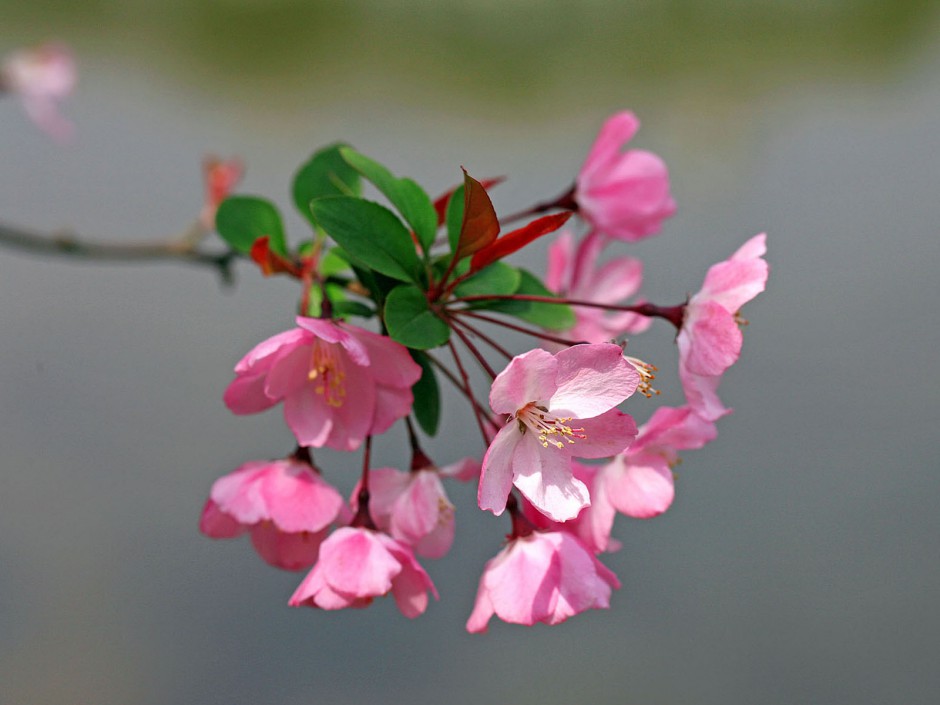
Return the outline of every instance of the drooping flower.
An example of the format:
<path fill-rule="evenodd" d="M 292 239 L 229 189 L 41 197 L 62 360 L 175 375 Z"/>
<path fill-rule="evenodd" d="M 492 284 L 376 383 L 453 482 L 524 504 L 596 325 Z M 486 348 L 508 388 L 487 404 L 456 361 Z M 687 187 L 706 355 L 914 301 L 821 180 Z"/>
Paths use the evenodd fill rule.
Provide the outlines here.
<path fill-rule="evenodd" d="M 661 407 L 657 409 L 647 423 L 640 427 L 636 440 L 627 451 L 618 455 L 601 469 L 601 479 L 605 486 L 604 496 L 614 509 L 632 518 L 650 518 L 667 511 L 674 498 L 674 479 L 672 469 L 678 462 L 678 451 L 701 448 L 718 436 L 715 423 L 698 416 L 689 406 L 679 408 Z"/>
<path fill-rule="evenodd" d="M 228 197 L 244 175 L 244 166 L 241 160 L 236 158 L 223 160 L 209 155 L 203 162 L 203 169 L 205 188 L 204 203 L 199 217 L 200 223 L 204 229 L 211 231 L 215 229 L 215 217 L 218 207 L 223 200 Z"/>
<path fill-rule="evenodd" d="M 421 375 L 421 367 L 412 360 L 405 347 L 389 338 L 348 324 L 321 319 L 296 317 L 298 327 L 268 338 L 253 349 L 235 366 L 236 377 L 226 390 L 224 400 L 229 409 L 236 414 L 257 413 L 283 401 L 285 421 L 301 445 L 346 450 L 357 449 L 366 436 L 384 433 L 395 421 L 409 414 L 413 399 L 411 388 Z"/>
<path fill-rule="evenodd" d="M 665 163 L 657 156 L 647 151 L 633 149 L 620 151 L 639 129 L 639 122 L 632 112 L 621 112 L 611 117 L 605 122 L 578 175 L 574 196 L 580 214 L 594 227 L 606 235 L 620 240 L 635 241 L 659 232 L 663 220 L 674 214 L 676 206 L 671 194 L 668 173 Z"/>
<path fill-rule="evenodd" d="M 608 609 L 612 590 L 621 587 L 617 577 L 607 568 L 572 534 L 563 532 L 536 532 L 513 538 L 496 556 L 487 563 L 480 581 L 474 608 L 466 626 L 470 633 L 486 632 L 490 617 L 495 615 L 506 622 L 531 626 L 538 622 L 553 625 L 589 609 Z"/>
<path fill-rule="evenodd" d="M 679 354 L 679 375 L 688 403 L 695 412 L 707 420 L 713 421 L 728 413 L 716 393 L 723 374 L 739 357 L 743 339 L 739 325 L 743 322 L 739 315 L 739 309 L 765 289 L 769 268 L 763 256 L 766 252 L 766 235 L 762 233 L 751 238 L 727 260 L 714 265 L 708 270 L 701 290 L 688 300 L 677 339 Z"/>
<path fill-rule="evenodd" d="M 444 489 L 441 478 L 447 477 L 465 481 L 479 478 L 480 462 L 470 458 L 466 458 L 439 469 L 421 452 L 422 463 L 408 473 L 392 468 L 377 468 L 369 471 L 369 513 L 376 526 L 398 540 L 412 547 L 419 556 L 436 559 L 443 557 L 450 549 L 453 542 L 455 527 L 454 515 L 455 509 Z M 358 497 L 361 484 L 357 483 L 352 493 L 354 510 L 358 508 Z"/>
<path fill-rule="evenodd" d="M 321 542 L 326 538 L 330 525 L 339 520 L 346 510 L 342 497 L 337 490 L 327 483 L 309 463 L 297 456 L 278 460 L 249 462 L 214 482 L 200 520 L 200 531 L 211 538 L 231 538 L 250 531 L 253 545 L 262 558 L 272 565 L 289 570 L 299 570 L 315 564 Z"/>
<path fill-rule="evenodd" d="M 383 533 L 362 527 L 344 527 L 336 531 L 323 542 L 320 548 L 319 559 L 288 601 L 291 606 L 309 606 L 329 610 L 366 607 L 376 598 L 391 592 L 400 610 L 406 617 L 413 618 L 423 613 L 428 605 L 428 591 L 438 599 L 437 592 L 429 576 L 418 563 L 409 547 Z"/>
<path fill-rule="evenodd" d="M 636 435 L 636 427 L 631 417 L 615 408 L 636 390 L 640 378 L 635 368 L 624 360 L 620 346 L 609 344 L 575 345 L 554 355 L 538 348 L 515 357 L 495 379 L 490 391 L 490 405 L 495 413 L 509 415 L 509 421 L 496 435 L 484 456 L 478 493 L 479 508 L 501 514 L 512 486 L 516 486 L 537 509 L 557 522 L 573 518 L 590 502 L 588 489 L 572 475 L 571 457 L 594 458 L 612 456 L 627 447 Z"/>
<path fill-rule="evenodd" d="M 33 48 L 17 50 L 5 57 L 0 65 L 0 92 L 9 91 L 19 96 L 30 119 L 39 127 L 53 137 L 60 140 L 69 139 L 74 126 L 59 113 L 58 103 L 72 92 L 77 76 L 74 59 L 70 50 L 62 44 L 48 43 Z"/>
<path fill-rule="evenodd" d="M 616 257 L 598 266 L 597 260 L 603 248 L 604 240 L 593 233 L 576 245 L 572 233 L 565 231 L 549 246 L 548 263 L 545 284 L 549 289 L 570 299 L 605 304 L 619 304 L 636 295 L 642 283 L 643 266 L 641 261 L 632 257 Z M 609 312 L 602 309 L 575 306 L 576 325 L 565 332 L 567 338 L 594 343 L 607 342 L 622 335 L 640 333 L 649 327 L 651 319 L 632 312 Z"/>

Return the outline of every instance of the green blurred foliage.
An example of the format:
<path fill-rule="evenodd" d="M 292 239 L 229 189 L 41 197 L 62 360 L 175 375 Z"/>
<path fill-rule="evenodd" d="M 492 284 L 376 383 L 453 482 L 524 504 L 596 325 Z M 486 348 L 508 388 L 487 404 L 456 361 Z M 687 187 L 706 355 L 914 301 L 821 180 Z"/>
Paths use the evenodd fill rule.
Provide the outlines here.
<path fill-rule="evenodd" d="M 159 65 L 189 84 L 220 95 L 246 96 L 269 90 L 283 106 L 325 92 L 339 99 L 371 87 L 397 95 L 438 94 L 463 111 L 486 113 L 493 101 L 518 108 L 563 110 L 566 104 L 606 104 L 634 90 L 648 91 L 668 80 L 699 83 L 699 89 L 746 95 L 807 78 L 879 77 L 891 72 L 906 55 L 929 39 L 939 5 L 932 0 L 433 0 L 327 2 L 322 0 L 105 0 L 75 3 L 70 0 L 0 0 L 3 21 L 0 36 L 6 44 L 38 41 L 54 35 L 75 45 L 80 54 L 91 52 Z"/>

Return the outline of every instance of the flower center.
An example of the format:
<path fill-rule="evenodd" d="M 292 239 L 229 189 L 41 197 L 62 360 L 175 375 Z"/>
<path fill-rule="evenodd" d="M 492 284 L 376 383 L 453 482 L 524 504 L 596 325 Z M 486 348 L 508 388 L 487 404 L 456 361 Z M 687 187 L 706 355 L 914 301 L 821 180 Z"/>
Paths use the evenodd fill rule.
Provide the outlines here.
<path fill-rule="evenodd" d="M 308 378 L 314 385 L 315 392 L 322 395 L 329 406 L 336 407 L 342 406 L 346 395 L 345 382 L 346 373 L 343 359 L 335 344 L 324 342 L 317 338 L 313 342 Z"/>
<path fill-rule="evenodd" d="M 535 402 L 531 402 L 516 412 L 515 417 L 519 425 L 520 432 L 525 433 L 527 429 L 531 429 L 536 434 L 543 447 L 547 447 L 551 444 L 559 449 L 565 448 L 565 443 L 574 444 L 576 438 L 584 439 L 588 437 L 583 433 L 584 428 L 573 428 L 566 424 L 572 417 L 556 417 L 549 413 L 547 408 L 539 405 Z"/>

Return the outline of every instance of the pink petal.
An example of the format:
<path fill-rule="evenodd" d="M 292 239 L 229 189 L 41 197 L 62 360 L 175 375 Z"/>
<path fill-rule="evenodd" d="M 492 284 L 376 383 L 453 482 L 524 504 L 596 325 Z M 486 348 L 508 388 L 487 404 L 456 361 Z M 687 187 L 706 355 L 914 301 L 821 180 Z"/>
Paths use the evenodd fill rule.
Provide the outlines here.
<path fill-rule="evenodd" d="M 498 516 L 504 511 L 507 499 L 513 483 L 513 457 L 517 445 L 523 437 L 514 421 L 501 428 L 484 454 L 478 490 L 478 506 L 483 510 L 489 510 Z"/>
<path fill-rule="evenodd" d="M 571 458 L 566 449 L 558 449 L 553 446 L 543 447 L 533 433 L 529 432 L 517 444 L 513 458 L 514 478 L 513 483 L 533 505 L 538 510 L 553 520 L 560 522 L 575 518 L 582 508 L 590 504 L 590 497 L 586 485 L 574 477 L 571 465 Z"/>
<path fill-rule="evenodd" d="M 246 375 L 237 377 L 229 385 L 224 392 L 223 401 L 229 410 L 238 415 L 244 415 L 258 413 L 275 405 L 280 400 L 269 398 L 265 392 L 265 375 Z"/>
<path fill-rule="evenodd" d="M 573 235 L 568 230 L 562 230 L 548 249 L 548 258 L 546 275 L 544 282 L 546 287 L 553 292 L 560 293 L 568 291 L 571 284 L 571 275 L 573 268 L 573 261 L 575 244 Z"/>
<path fill-rule="evenodd" d="M 324 341 L 330 343 L 338 344 L 342 346 L 353 363 L 358 366 L 369 366 L 370 362 L 368 351 L 358 338 L 351 333 L 330 320 L 297 316 L 296 321 L 298 326 L 308 331 Z M 357 333 L 362 329 L 356 329 Z M 356 327 L 350 326 L 351 330 Z"/>
<path fill-rule="evenodd" d="M 287 570 L 297 571 L 308 568 L 316 562 L 320 545 L 326 537 L 328 531 L 288 533 L 280 530 L 271 521 L 263 521 L 253 527 L 251 533 L 252 544 L 260 556 L 270 565 Z"/>
<path fill-rule="evenodd" d="M 286 423 L 301 446 L 322 447 L 328 444 L 333 432 L 335 423 L 333 409 L 324 400 L 321 394 L 316 393 L 311 385 L 307 385 L 289 396 L 285 399 L 283 412 Z"/>
<path fill-rule="evenodd" d="M 321 545 L 318 565 L 323 565 L 323 576 L 325 583 L 337 592 L 362 597 L 383 595 L 391 590 L 393 578 L 401 572 L 402 566 L 389 552 L 373 531 L 346 527 L 336 531 Z"/>
<path fill-rule="evenodd" d="M 224 513 L 210 497 L 206 502 L 201 516 L 199 526 L 200 532 L 209 537 L 219 539 L 236 537 L 246 532 L 249 528 L 230 515 Z"/>
<path fill-rule="evenodd" d="M 236 365 L 235 372 L 241 374 L 252 372 L 266 372 L 269 368 L 271 360 L 282 348 L 290 348 L 308 343 L 312 339 L 309 333 L 299 328 L 295 328 L 278 334 L 263 341 L 250 350 Z"/>
<path fill-rule="evenodd" d="M 628 516 L 636 518 L 648 518 L 656 516 L 666 511 L 674 500 L 674 480 L 671 470 L 664 459 L 646 455 L 642 460 L 625 460 L 621 455 L 605 468 L 609 500 L 615 509 Z"/>
<path fill-rule="evenodd" d="M 386 336 L 379 335 L 370 331 L 349 326 L 350 333 L 354 336 L 367 352 L 371 372 L 375 380 L 379 385 L 400 389 L 410 389 L 417 382 L 421 375 L 422 369 L 411 357 L 405 347 Z"/>
<path fill-rule="evenodd" d="M 708 271 L 701 291 L 695 298 L 713 301 L 732 313 L 739 311 L 743 305 L 754 298 L 765 289 L 770 267 L 764 259 L 733 259 L 713 265 Z"/>
<path fill-rule="evenodd" d="M 268 510 L 262 494 L 259 482 L 274 461 L 252 461 L 243 465 L 233 472 L 219 478 L 213 483 L 210 493 L 210 498 L 220 510 L 242 524 L 251 525 L 268 518 Z"/>
<path fill-rule="evenodd" d="M 556 381 L 557 389 L 550 399 L 548 406 L 553 415 L 584 419 L 594 417 L 618 405 L 635 391 L 639 382 L 639 375 L 634 367 L 624 360 L 622 350 L 619 345 L 605 344 L 578 345 L 567 348 L 556 355 L 557 367 Z"/>
<path fill-rule="evenodd" d="M 732 314 L 715 302 L 706 302 L 696 306 L 696 316 L 690 326 L 686 323 L 679 335 L 686 334 L 690 343 L 685 363 L 689 370 L 694 374 L 713 376 L 721 374 L 739 359 L 743 337 Z"/>
<path fill-rule="evenodd" d="M 492 383 L 489 400 L 492 410 L 498 414 L 513 414 L 527 404 L 534 401 L 546 401 L 555 393 L 556 387 L 555 383 L 557 364 L 554 356 L 542 349 L 534 349 L 512 359 L 507 366 Z"/>
<path fill-rule="evenodd" d="M 639 121 L 632 112 L 624 111 L 614 115 L 607 120 L 602 127 L 580 171 L 578 179 L 579 185 L 592 179 L 599 170 L 609 168 L 611 162 L 616 161 L 620 156 L 620 150 L 635 134 L 639 128 Z"/>
<path fill-rule="evenodd" d="M 630 415 L 614 409 L 594 418 L 588 419 L 576 419 L 571 422 L 572 427 L 580 428 L 585 438 L 577 438 L 574 443 L 567 448 L 573 456 L 581 458 L 601 458 L 613 456 L 628 448 L 637 435 L 637 428 L 634 420 Z"/>
<path fill-rule="evenodd" d="M 260 491 L 268 510 L 269 517 L 283 532 L 317 532 L 327 527 L 336 519 L 344 502 L 340 493 L 308 466 L 300 462 L 280 461 L 260 479 Z"/>
<path fill-rule="evenodd" d="M 714 423 L 699 416 L 688 406 L 676 408 L 663 406 L 657 409 L 650 418 L 639 430 L 636 441 L 630 446 L 629 453 L 634 454 L 648 448 L 678 450 L 698 449 L 715 439 L 717 435 L 717 429 Z"/>

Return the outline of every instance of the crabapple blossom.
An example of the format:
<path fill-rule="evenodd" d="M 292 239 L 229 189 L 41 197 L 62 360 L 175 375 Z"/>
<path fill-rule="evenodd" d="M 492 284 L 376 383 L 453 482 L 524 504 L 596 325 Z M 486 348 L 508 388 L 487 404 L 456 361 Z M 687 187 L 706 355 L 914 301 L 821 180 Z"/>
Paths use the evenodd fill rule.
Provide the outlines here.
<path fill-rule="evenodd" d="M 572 474 L 571 457 L 596 458 L 611 456 L 627 447 L 635 437 L 636 427 L 631 416 L 614 408 L 636 391 L 639 379 L 636 369 L 624 360 L 620 346 L 609 344 L 574 345 L 554 355 L 544 350 L 535 349 L 514 358 L 492 383 L 489 401 L 494 413 L 509 415 L 509 419 L 492 440 L 483 459 L 478 495 L 479 508 L 501 515 L 513 484 L 541 512 L 555 521 L 564 521 L 575 517 L 590 501 L 587 487 Z"/>
<path fill-rule="evenodd" d="M 213 230 L 215 226 L 215 217 L 219 204 L 227 197 L 241 180 L 244 174 L 244 166 L 240 159 L 219 159 L 211 156 L 204 159 L 203 168 L 205 187 L 204 203 L 199 218 L 201 226 L 207 230 Z"/>
<path fill-rule="evenodd" d="M 677 338 L 679 354 L 679 375 L 688 403 L 695 412 L 707 420 L 714 421 L 728 412 L 716 394 L 722 375 L 739 357 L 743 339 L 739 325 L 742 321 L 738 313 L 741 307 L 764 290 L 770 269 L 763 256 L 766 252 L 766 234 L 759 234 L 750 239 L 727 260 L 714 265 L 708 270 L 701 290 L 689 299 Z"/>
<path fill-rule="evenodd" d="M 253 545 L 262 558 L 271 565 L 290 570 L 300 570 L 313 564 L 316 560 L 320 544 L 326 536 L 330 525 L 337 521 L 347 512 L 341 495 L 299 454 L 279 460 L 249 462 L 214 482 L 200 520 L 200 531 L 211 538 L 232 538 L 250 530 Z"/>
<path fill-rule="evenodd" d="M 429 591 L 437 600 L 438 594 L 429 576 L 418 563 L 409 547 L 383 533 L 362 527 L 344 527 L 331 534 L 321 545 L 318 561 L 295 591 L 289 601 L 290 606 L 309 606 L 329 610 L 366 607 L 376 598 L 391 592 L 400 610 L 406 617 L 413 618 L 423 613 L 427 607 Z"/>
<path fill-rule="evenodd" d="M 450 550 L 454 536 L 454 507 L 448 499 L 436 469 L 432 468 L 404 472 L 391 468 L 376 468 L 369 472 L 370 501 L 369 506 L 370 513 L 377 527 L 387 532 L 394 538 L 413 547 L 417 554 L 429 558 L 440 558 Z M 353 493 L 353 497 L 357 496 L 358 487 Z"/>
<path fill-rule="evenodd" d="M 5 57 L 0 65 L 0 92 L 6 90 L 19 96 L 29 118 L 39 127 L 53 137 L 60 140 L 69 139 L 74 126 L 59 113 L 58 103 L 72 92 L 77 76 L 74 59 L 70 50 L 62 44 L 48 43 L 33 48 L 17 50 Z"/>
<path fill-rule="evenodd" d="M 549 247 L 545 284 L 551 290 L 571 299 L 604 304 L 617 304 L 633 296 L 639 291 L 642 281 L 643 266 L 641 260 L 626 256 L 614 258 L 599 266 L 597 260 L 605 243 L 596 231 L 576 245 L 573 235 L 565 230 Z M 622 335 L 641 333 L 649 327 L 651 319 L 632 312 L 607 312 L 600 308 L 574 307 L 576 325 L 565 332 L 570 339 L 595 343 L 607 342 Z"/>
<path fill-rule="evenodd" d="M 307 317 L 296 317 L 297 327 L 276 335 L 257 345 L 235 366 L 236 378 L 225 391 L 224 400 L 229 409 L 236 414 L 257 413 L 283 401 L 285 421 L 301 445 L 346 450 L 358 449 L 366 436 L 384 433 L 396 421 L 409 413 L 413 399 L 411 388 L 421 375 L 421 367 L 412 360 L 404 346 L 388 338 L 349 324 Z"/>
<path fill-rule="evenodd" d="M 614 115 L 605 122 L 577 177 L 574 197 L 579 213 L 595 228 L 610 237 L 620 240 L 635 241 L 659 232 L 662 221 L 674 214 L 676 206 L 671 194 L 667 167 L 659 157 L 647 151 L 632 149 L 621 152 L 622 147 L 634 136 L 639 127 L 639 122 L 632 112 L 625 111 Z"/>
<path fill-rule="evenodd" d="M 535 532 L 515 537 L 487 564 L 481 577 L 473 610 L 465 627 L 472 633 L 486 632 L 490 617 L 495 615 L 506 622 L 530 626 L 538 622 L 554 625 L 589 609 L 608 609 L 612 590 L 621 587 L 617 577 L 607 568 L 572 534 L 564 532 Z"/>

